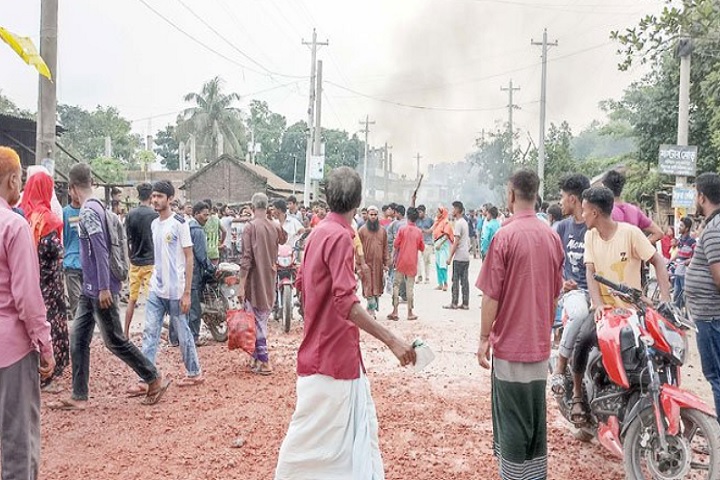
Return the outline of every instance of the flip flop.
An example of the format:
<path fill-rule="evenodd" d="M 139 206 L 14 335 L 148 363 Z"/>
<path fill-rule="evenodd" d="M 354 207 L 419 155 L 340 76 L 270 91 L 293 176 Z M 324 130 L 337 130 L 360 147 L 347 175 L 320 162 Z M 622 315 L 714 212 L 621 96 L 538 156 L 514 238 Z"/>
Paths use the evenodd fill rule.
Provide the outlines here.
<path fill-rule="evenodd" d="M 70 400 L 60 400 L 58 401 L 50 402 L 46 405 L 48 409 L 54 410 L 65 411 L 83 411 L 87 408 L 85 406 L 81 406 L 71 402 Z"/>
<path fill-rule="evenodd" d="M 149 406 L 156 405 L 161 399 L 165 393 L 172 382 L 173 381 L 168 379 L 162 381 L 161 387 L 151 394 L 149 391 L 145 397 L 141 402 L 142 405 Z"/>
<path fill-rule="evenodd" d="M 189 377 L 187 376 L 177 382 L 178 387 L 188 387 L 200 385 L 205 382 L 205 377 L 202 375 L 197 375 L 199 376 Z"/>
<path fill-rule="evenodd" d="M 410 321 L 418 320 L 418 316 L 416 315 L 411 315 L 413 316 L 409 316 L 408 315 L 407 320 Z"/>
<path fill-rule="evenodd" d="M 387 317 L 388 320 L 392 320 L 395 321 L 399 320 L 399 319 L 398 315 L 389 314 Z"/>
<path fill-rule="evenodd" d="M 130 398 L 135 398 L 147 395 L 148 390 L 146 384 L 139 384 L 129 387 L 126 391 L 126 395 Z"/>

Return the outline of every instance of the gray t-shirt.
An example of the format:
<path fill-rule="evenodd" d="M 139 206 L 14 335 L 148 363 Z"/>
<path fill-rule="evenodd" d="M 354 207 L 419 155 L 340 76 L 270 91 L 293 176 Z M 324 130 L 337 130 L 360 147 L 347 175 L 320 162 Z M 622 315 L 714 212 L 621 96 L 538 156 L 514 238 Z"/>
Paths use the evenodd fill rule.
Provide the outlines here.
<path fill-rule="evenodd" d="M 713 280 L 709 267 L 720 262 L 720 214 L 715 214 L 707 224 L 697 242 L 694 255 L 686 272 L 685 287 L 688 309 L 695 320 L 707 321 L 720 319 L 720 290 Z"/>
<path fill-rule="evenodd" d="M 425 233 L 425 230 L 429 230 L 433 227 L 434 223 L 433 219 L 425 215 L 425 218 L 417 220 L 416 225 L 419 228 L 423 231 L 423 240 L 426 245 L 433 245 L 432 233 Z"/>
<path fill-rule="evenodd" d="M 455 261 L 470 261 L 470 251 L 469 228 L 467 221 L 462 217 L 455 220 L 454 229 L 455 240 L 458 244 L 454 258 Z"/>

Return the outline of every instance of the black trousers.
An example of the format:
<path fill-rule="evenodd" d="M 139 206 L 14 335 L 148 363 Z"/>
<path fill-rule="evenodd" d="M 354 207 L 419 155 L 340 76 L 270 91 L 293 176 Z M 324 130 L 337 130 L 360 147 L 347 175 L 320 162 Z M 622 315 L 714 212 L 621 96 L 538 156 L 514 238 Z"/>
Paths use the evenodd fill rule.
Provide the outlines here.
<path fill-rule="evenodd" d="M 458 301 L 459 299 L 460 288 L 462 287 L 462 306 L 469 306 L 469 261 L 453 261 L 452 286 L 452 305 L 459 305 Z"/>

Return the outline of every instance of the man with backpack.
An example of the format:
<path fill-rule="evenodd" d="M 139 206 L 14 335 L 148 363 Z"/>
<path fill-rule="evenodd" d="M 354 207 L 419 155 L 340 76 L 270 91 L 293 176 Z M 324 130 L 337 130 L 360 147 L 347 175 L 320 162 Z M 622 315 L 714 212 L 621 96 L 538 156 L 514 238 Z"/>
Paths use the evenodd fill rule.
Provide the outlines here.
<path fill-rule="evenodd" d="M 103 337 L 105 346 L 147 383 L 148 388 L 140 394 L 145 396 L 142 404 L 153 405 L 159 401 L 169 384 L 153 365 L 123 333 L 118 306 L 121 281 L 127 277 L 127 260 L 124 256 L 123 231 L 117 216 L 107 211 L 101 202 L 93 197 L 91 168 L 86 164 L 77 164 L 69 171 L 69 189 L 78 199 L 81 206 L 79 228 L 81 260 L 83 275 L 83 285 L 71 337 L 72 380 L 73 388 L 72 398 L 49 404 L 49 408 L 64 410 L 85 410 L 88 399 L 90 356 L 90 347 L 96 322 Z"/>

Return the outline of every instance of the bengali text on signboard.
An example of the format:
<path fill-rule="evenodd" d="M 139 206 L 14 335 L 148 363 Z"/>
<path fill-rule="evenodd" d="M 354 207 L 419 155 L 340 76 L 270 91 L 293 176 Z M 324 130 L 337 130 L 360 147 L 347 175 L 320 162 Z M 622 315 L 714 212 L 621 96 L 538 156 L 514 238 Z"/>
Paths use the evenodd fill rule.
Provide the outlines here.
<path fill-rule="evenodd" d="M 687 146 L 661 145 L 659 153 L 659 169 L 660 173 L 679 176 L 696 176 L 697 150 L 697 146 Z"/>

